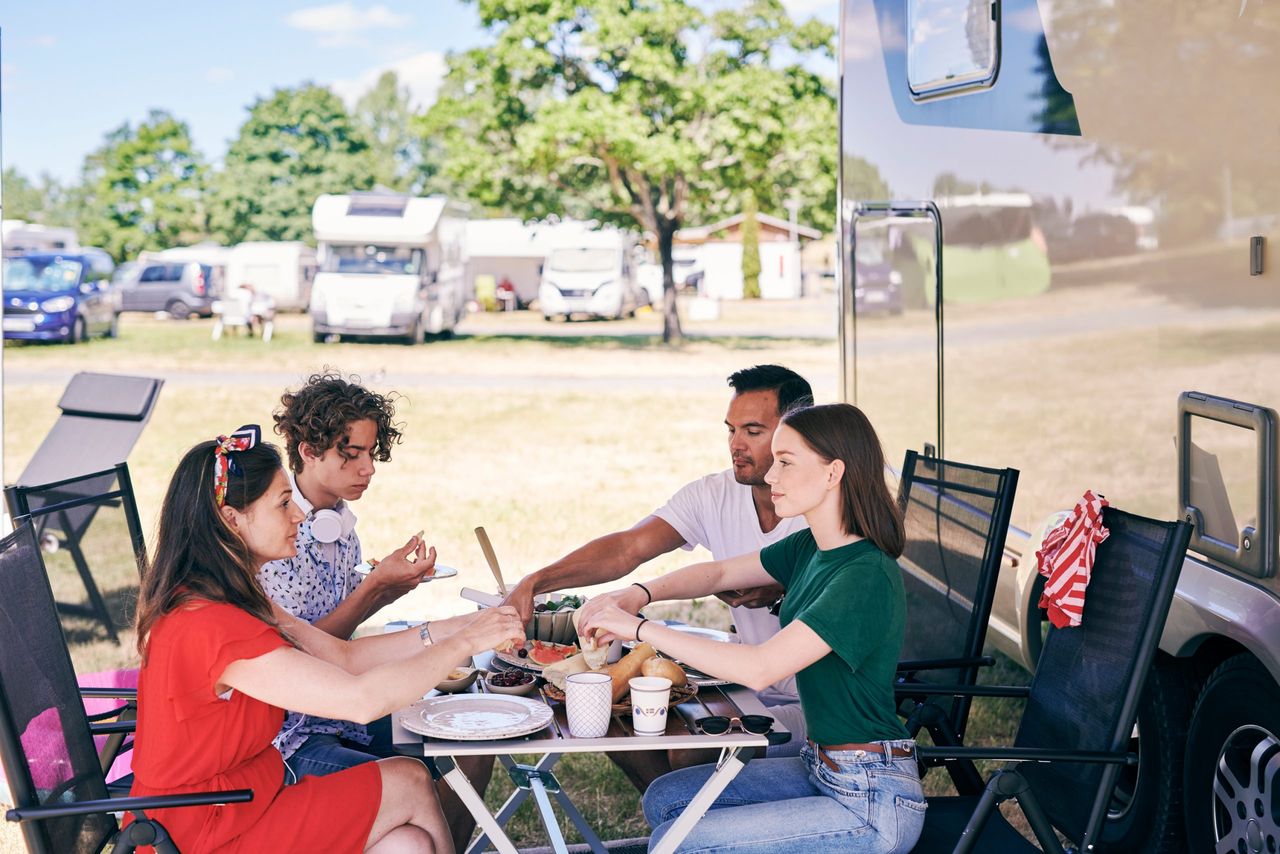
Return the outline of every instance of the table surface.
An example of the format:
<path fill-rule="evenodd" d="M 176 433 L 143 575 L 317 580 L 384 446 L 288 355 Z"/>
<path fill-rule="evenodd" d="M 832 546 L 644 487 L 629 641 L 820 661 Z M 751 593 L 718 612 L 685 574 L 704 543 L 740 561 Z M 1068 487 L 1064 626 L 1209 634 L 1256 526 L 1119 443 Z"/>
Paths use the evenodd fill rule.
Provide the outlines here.
<path fill-rule="evenodd" d="M 667 719 L 667 734 L 655 736 L 637 736 L 632 729 L 629 714 L 615 712 L 606 736 L 599 738 L 574 738 L 569 731 L 563 702 L 549 700 L 543 693 L 529 697 L 546 703 L 552 708 L 553 716 L 550 726 L 524 737 L 500 740 L 452 741 L 423 736 L 409 731 L 400 722 L 400 712 L 392 716 L 392 739 L 397 750 L 405 754 L 430 757 L 445 756 L 569 753 L 707 748 L 764 747 L 789 741 L 791 735 L 779 721 L 775 721 L 774 728 L 767 736 L 741 732 L 737 729 L 720 736 L 691 732 L 693 720 L 711 715 L 739 717 L 745 714 L 769 714 L 754 692 L 741 686 L 702 687 L 694 698 L 673 708 Z"/>

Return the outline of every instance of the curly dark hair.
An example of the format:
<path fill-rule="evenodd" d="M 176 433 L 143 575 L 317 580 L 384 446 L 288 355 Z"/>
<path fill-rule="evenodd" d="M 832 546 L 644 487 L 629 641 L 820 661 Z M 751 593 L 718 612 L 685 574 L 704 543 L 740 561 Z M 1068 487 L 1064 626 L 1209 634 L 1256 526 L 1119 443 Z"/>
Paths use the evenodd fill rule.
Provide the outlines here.
<path fill-rule="evenodd" d="M 380 395 L 359 384 L 359 377 L 347 378 L 337 371 L 326 368 L 322 372 L 311 375 L 302 388 L 282 394 L 280 407 L 273 415 L 276 432 L 284 438 L 291 468 L 296 474 L 304 467 L 299 445 L 306 443 L 317 455 L 335 447 L 340 455 L 346 456 L 345 439 L 350 423 L 367 419 L 374 422 L 377 430 L 376 441 L 371 453 L 373 459 L 382 462 L 390 461 L 392 446 L 402 440 L 402 424 L 394 422 L 396 394 Z"/>

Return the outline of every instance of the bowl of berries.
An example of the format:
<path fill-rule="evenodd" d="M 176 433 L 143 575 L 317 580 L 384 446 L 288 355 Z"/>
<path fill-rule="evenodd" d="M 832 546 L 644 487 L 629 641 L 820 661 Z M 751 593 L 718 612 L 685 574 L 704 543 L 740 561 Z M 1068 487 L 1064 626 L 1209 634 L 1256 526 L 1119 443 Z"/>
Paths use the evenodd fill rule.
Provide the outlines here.
<path fill-rule="evenodd" d="M 537 691 L 537 680 L 533 673 L 527 671 L 511 670 L 490 672 L 485 678 L 484 685 L 486 690 L 495 693 L 515 695 L 531 695 Z"/>

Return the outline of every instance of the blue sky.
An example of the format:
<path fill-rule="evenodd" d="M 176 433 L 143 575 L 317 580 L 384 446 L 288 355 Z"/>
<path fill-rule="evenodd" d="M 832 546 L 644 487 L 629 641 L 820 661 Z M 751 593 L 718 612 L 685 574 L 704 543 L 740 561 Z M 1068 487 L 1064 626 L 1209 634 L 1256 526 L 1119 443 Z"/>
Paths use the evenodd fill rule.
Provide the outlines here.
<path fill-rule="evenodd" d="M 75 179 L 85 155 L 100 144 L 104 134 L 126 121 L 137 124 L 151 107 L 167 109 L 190 126 L 197 146 L 208 160 L 219 160 L 256 97 L 309 80 L 331 86 L 350 103 L 387 68 L 395 68 L 420 104 L 431 102 L 448 53 L 486 43 L 474 6 L 456 0 L 301 2 L 278 0 L 205 0 L 201 3 L 128 0 L 4 0 L 0 7 L 0 160 L 31 177 L 47 172 L 64 181 Z M 784 0 L 793 14 L 804 17 L 816 14 L 834 24 L 838 0 Z"/>

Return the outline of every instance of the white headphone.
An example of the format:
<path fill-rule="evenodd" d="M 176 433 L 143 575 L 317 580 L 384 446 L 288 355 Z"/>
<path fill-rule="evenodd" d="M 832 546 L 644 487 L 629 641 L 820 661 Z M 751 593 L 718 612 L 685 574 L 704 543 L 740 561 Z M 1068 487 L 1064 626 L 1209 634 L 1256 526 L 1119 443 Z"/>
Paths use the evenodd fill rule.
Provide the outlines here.
<path fill-rule="evenodd" d="M 316 541 L 323 543 L 333 543 L 350 535 L 356 523 L 356 516 L 343 504 L 337 509 L 326 509 L 314 510 L 310 515 L 310 528 L 312 536 Z"/>

